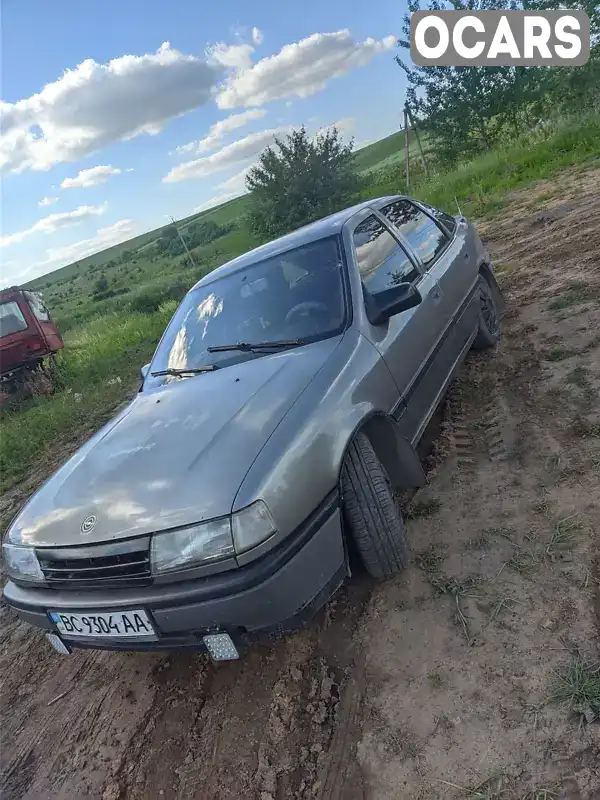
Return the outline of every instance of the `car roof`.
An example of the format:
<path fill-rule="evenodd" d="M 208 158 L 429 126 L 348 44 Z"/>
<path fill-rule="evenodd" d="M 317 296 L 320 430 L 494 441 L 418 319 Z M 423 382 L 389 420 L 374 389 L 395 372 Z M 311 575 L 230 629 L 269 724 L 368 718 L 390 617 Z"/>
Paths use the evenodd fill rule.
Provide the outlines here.
<path fill-rule="evenodd" d="M 303 245 L 340 233 L 344 225 L 356 214 L 366 208 L 375 208 L 383 201 L 397 199 L 398 195 L 393 196 L 374 198 L 352 206 L 306 225 L 290 233 L 271 241 L 235 258 L 212 271 L 197 282 L 192 290 L 202 285 L 208 284 L 227 275 L 232 274 L 251 265 Z"/>

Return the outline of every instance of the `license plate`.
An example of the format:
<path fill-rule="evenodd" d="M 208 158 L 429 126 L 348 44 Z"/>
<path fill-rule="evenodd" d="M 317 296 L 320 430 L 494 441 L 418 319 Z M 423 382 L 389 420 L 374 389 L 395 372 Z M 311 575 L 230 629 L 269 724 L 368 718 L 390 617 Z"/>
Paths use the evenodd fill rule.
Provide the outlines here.
<path fill-rule="evenodd" d="M 59 632 L 66 638 L 150 638 L 156 639 L 156 633 L 148 615 L 143 609 L 137 610 L 81 614 L 62 611 L 49 611 L 49 617 L 56 626 Z"/>

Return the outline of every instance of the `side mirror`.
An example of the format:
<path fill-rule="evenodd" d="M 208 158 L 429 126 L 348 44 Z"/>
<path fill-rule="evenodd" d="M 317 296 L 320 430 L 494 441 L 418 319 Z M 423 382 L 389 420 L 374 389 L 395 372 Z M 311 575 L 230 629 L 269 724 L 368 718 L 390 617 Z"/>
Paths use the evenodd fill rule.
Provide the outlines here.
<path fill-rule="evenodd" d="M 142 382 L 145 380 L 148 374 L 150 366 L 150 363 L 147 363 L 140 368 L 140 374 Z"/>
<path fill-rule="evenodd" d="M 402 283 L 375 293 L 370 293 L 365 290 L 365 302 L 369 321 L 374 325 L 380 325 L 386 322 L 393 316 L 418 305 L 423 301 L 420 293 L 412 283 Z"/>

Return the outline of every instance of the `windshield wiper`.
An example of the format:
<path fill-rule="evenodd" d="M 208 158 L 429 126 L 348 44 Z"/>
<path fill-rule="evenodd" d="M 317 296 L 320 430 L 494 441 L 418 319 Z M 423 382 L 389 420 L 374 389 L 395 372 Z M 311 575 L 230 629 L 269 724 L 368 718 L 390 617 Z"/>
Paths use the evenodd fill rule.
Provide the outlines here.
<path fill-rule="evenodd" d="M 181 377 L 185 375 L 194 375 L 217 370 L 217 365 L 206 365 L 195 368 L 170 368 L 163 370 L 156 371 L 151 373 L 153 377 L 164 376 L 172 376 Z"/>
<path fill-rule="evenodd" d="M 298 339 L 291 340 L 278 340 L 258 342 L 240 342 L 233 344 L 220 345 L 208 347 L 207 351 L 212 353 L 214 352 L 233 351 L 238 350 L 248 352 L 272 349 L 280 349 L 302 345 L 304 342 Z"/>

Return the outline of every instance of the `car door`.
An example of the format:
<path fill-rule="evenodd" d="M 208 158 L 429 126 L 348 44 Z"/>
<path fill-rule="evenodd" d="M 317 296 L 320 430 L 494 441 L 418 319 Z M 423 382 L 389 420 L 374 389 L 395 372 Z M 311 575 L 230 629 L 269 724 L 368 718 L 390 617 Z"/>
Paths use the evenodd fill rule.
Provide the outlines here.
<path fill-rule="evenodd" d="M 422 370 L 439 335 L 436 309 L 441 299 L 441 293 L 433 276 L 423 273 L 415 259 L 379 214 L 373 213 L 357 223 L 351 233 L 354 254 L 364 291 L 374 293 L 404 282 L 414 283 L 422 297 L 422 302 L 417 306 L 392 317 L 382 325 L 373 325 L 365 318 L 363 333 L 382 355 L 398 387 L 399 399 L 394 409 L 390 409 L 397 418 L 405 436 L 412 442 L 417 437 L 427 404 L 427 398 L 423 397 Z"/>
<path fill-rule="evenodd" d="M 438 403 L 454 371 L 470 342 L 477 320 L 474 312 L 475 306 L 471 301 L 475 288 L 476 269 L 471 262 L 472 254 L 467 239 L 467 225 L 460 225 L 454 218 L 405 198 L 400 198 L 382 206 L 379 211 L 391 224 L 409 252 L 413 253 L 425 275 L 430 277 L 439 290 L 439 300 L 435 309 L 436 318 L 431 322 L 436 331 L 436 339 L 428 355 L 421 379 L 422 384 L 419 401 L 428 407 L 421 422 L 421 428 L 425 425 Z"/>

